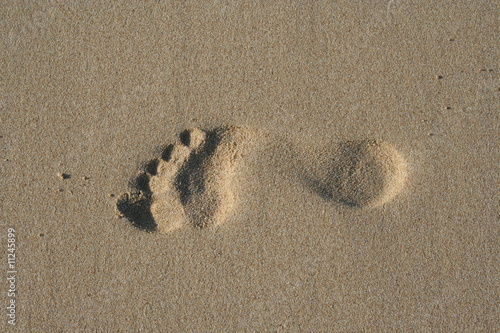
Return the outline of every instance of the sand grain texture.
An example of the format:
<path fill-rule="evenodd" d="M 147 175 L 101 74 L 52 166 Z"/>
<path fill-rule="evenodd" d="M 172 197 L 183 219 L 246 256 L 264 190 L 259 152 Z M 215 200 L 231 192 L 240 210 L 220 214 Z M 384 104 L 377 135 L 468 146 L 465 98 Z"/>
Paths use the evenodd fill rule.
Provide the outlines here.
<path fill-rule="evenodd" d="M 7 275 L 7 228 L 16 229 L 16 327 L 8 325 L 5 310 L 0 322 L 1 332 L 499 332 L 499 202 L 498 198 L 500 50 L 498 35 L 499 1 L 193 1 L 3 1 L 0 13 L 0 59 L 0 180 L 1 192 L 0 269 Z M 0 288 L 0 305 L 5 309 L 10 300 L 7 284 Z"/>

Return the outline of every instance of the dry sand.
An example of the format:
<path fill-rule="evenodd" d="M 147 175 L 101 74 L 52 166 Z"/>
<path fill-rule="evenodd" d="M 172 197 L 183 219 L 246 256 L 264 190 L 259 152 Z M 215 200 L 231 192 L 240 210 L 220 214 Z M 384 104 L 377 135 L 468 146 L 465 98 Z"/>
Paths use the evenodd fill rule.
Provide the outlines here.
<path fill-rule="evenodd" d="M 499 92 L 499 2 L 495 1 L 213 1 L 98 2 L 94 1 L 3 1 L 1 14 L 1 159 L 2 203 L 0 267 L 8 279 L 1 287 L 1 332 L 499 332 Z M 15 301 L 15 326 L 8 323 L 9 302 Z M 8 262 L 9 245 L 15 239 L 15 261 Z"/>

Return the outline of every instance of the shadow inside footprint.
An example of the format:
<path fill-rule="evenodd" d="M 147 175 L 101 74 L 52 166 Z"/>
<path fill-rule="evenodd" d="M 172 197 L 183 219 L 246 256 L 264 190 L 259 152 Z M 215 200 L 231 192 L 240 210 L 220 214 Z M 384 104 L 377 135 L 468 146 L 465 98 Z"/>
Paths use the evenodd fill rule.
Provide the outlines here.
<path fill-rule="evenodd" d="M 156 175 L 159 161 L 158 159 L 153 159 L 143 165 L 143 172 L 129 182 L 129 186 L 133 189 L 133 193 L 125 193 L 117 200 L 117 208 L 121 215 L 131 222 L 135 227 L 148 231 L 154 231 L 157 229 L 157 225 L 151 213 L 152 195 L 149 182 L 151 175 Z M 165 150 L 166 152 L 169 148 L 168 146 Z M 162 156 L 166 154 L 165 151 Z"/>
<path fill-rule="evenodd" d="M 157 229 L 157 225 L 151 213 L 150 209 L 152 201 L 150 195 L 146 195 L 140 192 L 135 192 L 130 194 L 126 193 L 120 197 L 117 203 L 117 208 L 120 213 L 126 218 L 135 226 L 140 229 L 148 231 L 154 231 Z"/>
<path fill-rule="evenodd" d="M 334 199 L 331 189 L 327 188 L 322 181 L 309 176 L 304 172 L 303 177 L 302 175 L 304 184 L 308 187 L 318 195 L 325 200 L 330 200 Z"/>
<path fill-rule="evenodd" d="M 202 173 L 204 170 L 204 164 L 209 156 L 213 154 L 220 142 L 220 137 L 217 130 L 214 130 L 206 132 L 205 142 L 201 148 L 201 151 L 194 154 L 191 154 L 189 158 L 180 169 L 175 182 L 175 186 L 179 194 L 180 200 L 183 205 L 187 205 L 186 204 L 193 193 L 198 193 L 204 191 L 204 181 Z M 190 144 L 188 135 L 181 134 L 181 142 L 187 146 Z"/>

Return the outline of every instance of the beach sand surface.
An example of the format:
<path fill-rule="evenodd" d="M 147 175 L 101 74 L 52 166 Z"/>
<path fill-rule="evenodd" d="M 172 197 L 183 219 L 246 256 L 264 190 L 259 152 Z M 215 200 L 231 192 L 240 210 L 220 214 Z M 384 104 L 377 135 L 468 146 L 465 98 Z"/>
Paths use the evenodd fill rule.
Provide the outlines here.
<path fill-rule="evenodd" d="M 1 13 L 0 158 L 1 181 L 0 266 L 3 277 L 15 270 L 15 278 L 0 284 L 0 332 L 499 332 L 499 93 L 499 3 L 495 1 L 185 1 L 3 1 Z M 137 222 L 123 214 L 123 207 L 142 210 Z M 10 239 L 15 239 L 15 261 L 8 261 Z M 15 325 L 9 324 L 9 305 L 15 300 Z M 7 293 L 14 281 L 15 297 Z"/>

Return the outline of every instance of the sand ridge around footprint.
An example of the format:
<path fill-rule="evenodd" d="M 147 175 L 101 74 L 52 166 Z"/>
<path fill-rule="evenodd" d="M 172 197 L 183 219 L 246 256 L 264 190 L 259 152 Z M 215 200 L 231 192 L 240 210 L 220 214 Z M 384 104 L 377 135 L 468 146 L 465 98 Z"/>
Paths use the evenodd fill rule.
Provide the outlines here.
<path fill-rule="evenodd" d="M 208 131 L 204 131 L 197 128 L 185 131 L 181 134 L 178 142 L 168 147 L 161 157 L 152 162 L 148 172 L 143 176 L 145 185 L 143 189 L 133 194 L 124 194 L 118 203 L 118 209 L 121 213 L 135 224 L 146 229 L 155 230 L 166 233 L 187 225 L 198 228 L 214 227 L 223 223 L 234 209 L 237 199 L 237 188 L 234 173 L 242 157 L 256 140 L 256 134 L 246 127 L 227 126 Z"/>

